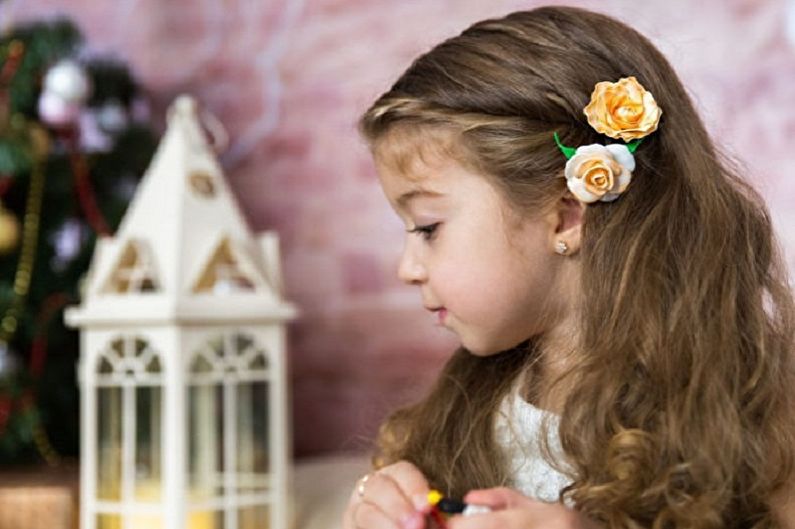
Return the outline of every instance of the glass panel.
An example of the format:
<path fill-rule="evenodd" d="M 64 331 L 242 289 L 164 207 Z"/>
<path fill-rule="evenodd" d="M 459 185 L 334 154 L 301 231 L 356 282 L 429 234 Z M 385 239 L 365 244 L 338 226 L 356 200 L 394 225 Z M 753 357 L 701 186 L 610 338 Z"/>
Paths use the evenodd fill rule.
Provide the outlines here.
<path fill-rule="evenodd" d="M 149 362 L 146 367 L 146 372 L 154 374 L 161 372 L 161 367 L 160 362 L 158 356 L 153 356 Z"/>
<path fill-rule="evenodd" d="M 250 362 L 249 367 L 252 369 L 263 369 L 267 367 L 267 360 L 265 356 L 264 352 L 259 352 L 254 356 Z"/>
<path fill-rule="evenodd" d="M 100 360 L 98 370 L 98 374 L 110 374 L 114 372 L 113 366 L 107 358 L 103 356 Z"/>
<path fill-rule="evenodd" d="M 253 347 L 254 343 L 253 339 L 251 336 L 239 333 L 235 334 L 233 339 L 236 347 L 236 354 L 245 354 L 250 347 Z"/>
<path fill-rule="evenodd" d="M 139 387 L 136 391 L 136 421 L 137 429 L 136 433 L 135 464 L 135 495 L 137 500 L 151 502 L 158 502 L 161 497 L 161 490 L 162 410 L 162 391 L 160 387 Z"/>
<path fill-rule="evenodd" d="M 116 358 L 120 358 L 124 356 L 124 343 L 122 339 L 115 339 L 111 344 L 110 351 L 112 351 Z"/>
<path fill-rule="evenodd" d="M 222 494 L 223 448 L 223 387 L 217 383 L 206 385 L 191 385 L 188 390 L 188 482 L 190 498 L 195 501 L 206 500 Z"/>
<path fill-rule="evenodd" d="M 193 289 L 196 293 L 209 292 L 220 295 L 232 292 L 252 290 L 254 285 L 250 278 L 241 270 L 237 257 L 232 250 L 228 239 L 225 239 L 218 247 L 207 264 L 205 269 Z"/>
<path fill-rule="evenodd" d="M 265 506 L 253 506 L 239 509 L 238 514 L 238 529 L 267 529 L 270 527 L 269 514 L 269 509 Z"/>
<path fill-rule="evenodd" d="M 223 335 L 218 335 L 208 340 L 206 350 L 214 353 L 219 357 L 223 357 L 225 348 L 224 346 Z"/>
<path fill-rule="evenodd" d="M 128 242 L 116 265 L 116 268 L 113 273 L 108 282 L 103 290 L 109 292 L 119 293 L 128 291 L 130 283 L 129 279 L 132 271 L 136 266 L 139 261 L 138 253 L 136 248 L 132 244 Z"/>
<path fill-rule="evenodd" d="M 157 289 L 157 282 L 153 273 L 153 268 L 148 248 L 140 241 L 130 240 L 124 249 L 111 276 L 103 287 L 103 292 L 116 293 L 149 291 Z"/>
<path fill-rule="evenodd" d="M 146 341 L 140 338 L 135 338 L 133 345 L 134 353 L 136 357 L 140 357 L 147 349 L 148 345 Z"/>
<path fill-rule="evenodd" d="M 141 292 L 152 292 L 157 290 L 157 285 L 153 278 L 149 276 L 142 278 L 141 281 L 140 288 L 139 286 Z"/>
<path fill-rule="evenodd" d="M 192 511 L 188 513 L 186 529 L 224 529 L 224 517 L 222 512 L 218 511 Z M 268 529 L 265 525 L 257 529 Z"/>
<path fill-rule="evenodd" d="M 163 529 L 164 525 L 161 515 L 150 514 L 146 515 L 140 514 L 138 515 L 132 515 L 126 520 L 125 529 Z"/>
<path fill-rule="evenodd" d="M 245 493 L 265 490 L 268 486 L 269 458 L 270 444 L 268 436 L 269 409 L 268 382 L 253 382 L 251 383 L 242 383 L 237 386 L 237 430 L 238 434 L 237 457 L 237 481 L 239 493 Z"/>
<path fill-rule="evenodd" d="M 214 370 L 212 365 L 206 358 L 203 354 L 199 354 L 195 356 L 195 357 L 191 365 L 190 370 L 193 373 L 208 373 Z"/>
<path fill-rule="evenodd" d="M 99 514 L 97 517 L 97 529 L 121 529 L 121 516 L 117 514 Z"/>
<path fill-rule="evenodd" d="M 97 389 L 97 497 L 102 500 L 119 500 L 121 488 L 121 473 L 122 397 L 121 387 L 103 387 Z"/>

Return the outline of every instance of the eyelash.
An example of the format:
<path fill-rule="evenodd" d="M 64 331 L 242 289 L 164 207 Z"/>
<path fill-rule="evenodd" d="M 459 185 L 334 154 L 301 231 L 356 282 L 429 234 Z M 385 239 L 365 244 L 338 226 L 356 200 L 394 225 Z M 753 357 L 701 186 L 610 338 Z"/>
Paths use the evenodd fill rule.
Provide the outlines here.
<path fill-rule="evenodd" d="M 421 226 L 417 226 L 407 231 L 410 233 L 418 233 L 427 241 L 431 240 L 436 230 L 440 223 L 439 222 L 435 223 Z"/>

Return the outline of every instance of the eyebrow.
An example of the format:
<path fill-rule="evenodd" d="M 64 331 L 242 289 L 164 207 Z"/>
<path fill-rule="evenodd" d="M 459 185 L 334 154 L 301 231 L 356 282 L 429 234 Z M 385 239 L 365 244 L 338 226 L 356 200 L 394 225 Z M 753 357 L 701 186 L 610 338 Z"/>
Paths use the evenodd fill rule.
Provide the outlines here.
<path fill-rule="evenodd" d="M 427 189 L 421 188 L 416 188 L 402 194 L 396 201 L 401 207 L 405 207 L 408 202 L 415 198 L 419 196 L 440 197 L 444 195 L 438 192 Z"/>

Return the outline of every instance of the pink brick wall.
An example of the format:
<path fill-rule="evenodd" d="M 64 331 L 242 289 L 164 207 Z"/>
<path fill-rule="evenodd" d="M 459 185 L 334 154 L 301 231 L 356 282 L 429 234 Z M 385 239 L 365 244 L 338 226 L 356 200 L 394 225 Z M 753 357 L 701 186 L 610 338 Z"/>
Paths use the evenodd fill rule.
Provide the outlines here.
<path fill-rule="evenodd" d="M 391 406 L 425 388 L 455 343 L 435 327 L 420 305 L 418 294 L 395 280 L 395 270 L 404 230 L 383 199 L 370 161 L 353 128 L 356 117 L 418 53 L 479 19 L 542 4 L 536 1 L 480 0 L 391 2 L 384 0 L 168 0 L 7 0 L 0 4 L 0 26 L 55 13 L 66 13 L 81 25 L 93 50 L 113 53 L 129 61 L 151 94 L 160 113 L 177 93 L 188 91 L 199 97 L 228 127 L 233 141 L 223 160 L 228 176 L 254 229 L 275 228 L 281 233 L 288 297 L 299 305 L 304 315 L 291 329 L 290 349 L 295 449 L 298 455 L 357 449 Z M 785 1 L 715 0 L 594 1 L 569 2 L 610 13 L 634 24 L 660 46 L 684 78 L 714 135 L 746 162 L 768 198 L 792 265 L 795 271 L 795 151 L 795 43 L 787 42 L 784 23 L 789 5 Z"/>

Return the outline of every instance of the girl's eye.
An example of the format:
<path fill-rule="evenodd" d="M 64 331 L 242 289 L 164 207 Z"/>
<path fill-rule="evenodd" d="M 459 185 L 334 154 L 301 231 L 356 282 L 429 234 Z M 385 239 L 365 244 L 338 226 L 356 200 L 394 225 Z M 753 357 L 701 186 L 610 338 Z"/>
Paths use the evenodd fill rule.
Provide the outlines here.
<path fill-rule="evenodd" d="M 431 240 L 436 230 L 440 223 L 438 222 L 432 224 L 417 226 L 407 231 L 410 233 L 420 233 L 425 241 Z"/>

